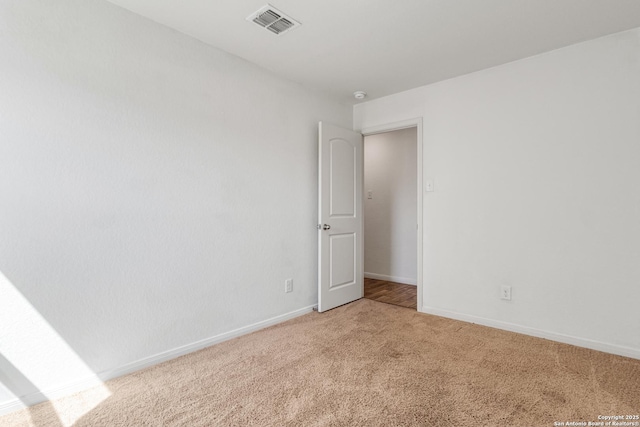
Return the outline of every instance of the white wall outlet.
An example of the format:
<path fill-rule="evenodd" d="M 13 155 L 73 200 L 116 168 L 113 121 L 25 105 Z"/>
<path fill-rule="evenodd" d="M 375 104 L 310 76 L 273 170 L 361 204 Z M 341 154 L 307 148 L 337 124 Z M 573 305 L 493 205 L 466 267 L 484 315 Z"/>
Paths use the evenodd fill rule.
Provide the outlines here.
<path fill-rule="evenodd" d="M 433 192 L 434 190 L 434 184 L 433 180 L 427 180 L 425 184 L 425 192 Z"/>
<path fill-rule="evenodd" d="M 285 282 L 285 292 L 288 293 L 292 292 L 293 290 L 293 279 L 287 279 Z"/>
<path fill-rule="evenodd" d="M 368 199 L 372 199 L 373 198 L 373 194 L 372 190 L 368 190 L 367 193 L 367 197 Z"/>
<path fill-rule="evenodd" d="M 504 285 L 502 286 L 501 287 L 501 299 L 506 300 L 511 300 L 511 286 L 508 286 Z"/>

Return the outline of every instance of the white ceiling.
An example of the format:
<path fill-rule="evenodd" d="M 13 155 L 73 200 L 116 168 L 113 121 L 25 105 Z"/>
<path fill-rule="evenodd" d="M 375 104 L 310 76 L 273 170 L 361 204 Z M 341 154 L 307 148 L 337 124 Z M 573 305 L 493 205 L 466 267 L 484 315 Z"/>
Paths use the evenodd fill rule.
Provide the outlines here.
<path fill-rule="evenodd" d="M 344 102 L 356 102 L 350 95 L 356 90 L 365 90 L 371 99 L 402 91 L 555 49 L 582 41 L 640 26 L 640 0 L 314 0 L 271 0 L 270 4 L 302 23 L 300 27 L 280 36 L 273 34 L 246 20 L 248 15 L 266 4 L 265 0 L 108 0 L 114 3 L 263 67 L 296 82 L 330 92 Z"/>

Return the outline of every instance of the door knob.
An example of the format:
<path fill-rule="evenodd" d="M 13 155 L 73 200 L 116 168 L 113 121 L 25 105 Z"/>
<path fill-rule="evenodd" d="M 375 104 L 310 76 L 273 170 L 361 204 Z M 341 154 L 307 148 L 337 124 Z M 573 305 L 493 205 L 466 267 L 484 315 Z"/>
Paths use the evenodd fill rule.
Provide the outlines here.
<path fill-rule="evenodd" d="M 330 225 L 326 224 L 324 224 L 322 228 L 324 229 L 322 230 L 328 230 L 332 227 Z"/>

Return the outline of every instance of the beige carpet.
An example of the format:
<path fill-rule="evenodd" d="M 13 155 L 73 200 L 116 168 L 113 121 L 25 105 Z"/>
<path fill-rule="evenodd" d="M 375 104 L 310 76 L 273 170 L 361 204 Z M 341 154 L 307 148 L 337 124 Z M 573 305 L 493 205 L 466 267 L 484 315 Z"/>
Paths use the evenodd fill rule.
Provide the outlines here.
<path fill-rule="evenodd" d="M 640 361 L 419 313 L 413 310 L 363 299 L 323 314 L 312 313 L 267 329 L 208 348 L 106 383 L 112 395 L 75 422 L 77 426 L 381 426 L 553 426 L 555 421 L 596 421 L 599 415 L 640 414 Z M 64 424 L 65 414 L 57 413 L 50 402 L 0 418 L 0 425 L 60 426 Z M 92 390 L 55 402 L 56 408 L 72 407 L 75 402 L 90 397 Z"/>

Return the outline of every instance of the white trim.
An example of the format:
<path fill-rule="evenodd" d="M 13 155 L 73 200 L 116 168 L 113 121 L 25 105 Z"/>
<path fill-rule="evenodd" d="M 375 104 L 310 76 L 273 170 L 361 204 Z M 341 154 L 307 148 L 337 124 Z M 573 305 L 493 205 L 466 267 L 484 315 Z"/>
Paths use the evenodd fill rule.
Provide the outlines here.
<path fill-rule="evenodd" d="M 595 350 L 617 355 L 636 359 L 640 359 L 640 350 L 628 347 L 615 345 L 584 338 L 552 332 L 515 324 L 481 317 L 440 309 L 423 305 L 423 312 L 429 314 L 481 325 L 540 338 Z"/>
<path fill-rule="evenodd" d="M 104 381 L 125 375 L 192 352 L 259 330 L 311 312 L 317 306 L 313 305 L 262 321 L 229 331 L 215 336 L 159 353 L 99 374 L 99 377 Z"/>
<path fill-rule="evenodd" d="M 417 278 L 416 282 L 417 290 L 417 312 L 424 312 L 423 301 L 423 237 L 424 233 L 423 226 L 423 198 L 424 194 L 423 185 L 423 165 L 424 161 L 423 156 L 423 117 L 419 117 L 405 120 L 361 129 L 359 132 L 366 136 L 414 127 L 417 129 Z"/>
<path fill-rule="evenodd" d="M 102 385 L 104 381 L 97 375 L 93 375 L 69 382 L 63 385 L 50 388 L 46 390 L 35 392 L 20 396 L 4 402 L 0 402 L 0 416 L 31 406 L 47 401 L 57 399 L 94 387 Z"/>
<path fill-rule="evenodd" d="M 398 276 L 391 276 L 374 273 L 365 272 L 363 277 L 367 278 L 379 280 L 390 281 L 392 282 L 416 286 L 417 280 L 413 278 L 402 277 Z"/>
<path fill-rule="evenodd" d="M 16 398 L 0 403 L 0 416 L 6 415 L 12 412 L 14 412 L 27 407 L 20 399 Z"/>
<path fill-rule="evenodd" d="M 309 306 L 242 327 L 182 346 L 171 349 L 121 366 L 90 377 L 71 382 L 63 386 L 37 392 L 22 396 L 0 403 L 0 416 L 41 402 L 66 396 L 104 383 L 109 380 L 153 366 L 162 362 L 232 339 L 294 318 L 312 312 L 317 305 Z M 28 402 L 28 405 L 23 402 Z"/>
<path fill-rule="evenodd" d="M 359 131 L 361 133 L 365 136 L 368 136 L 376 134 L 389 132 L 399 130 L 420 126 L 422 125 L 422 119 L 421 117 L 415 118 L 396 122 L 364 128 Z"/>

